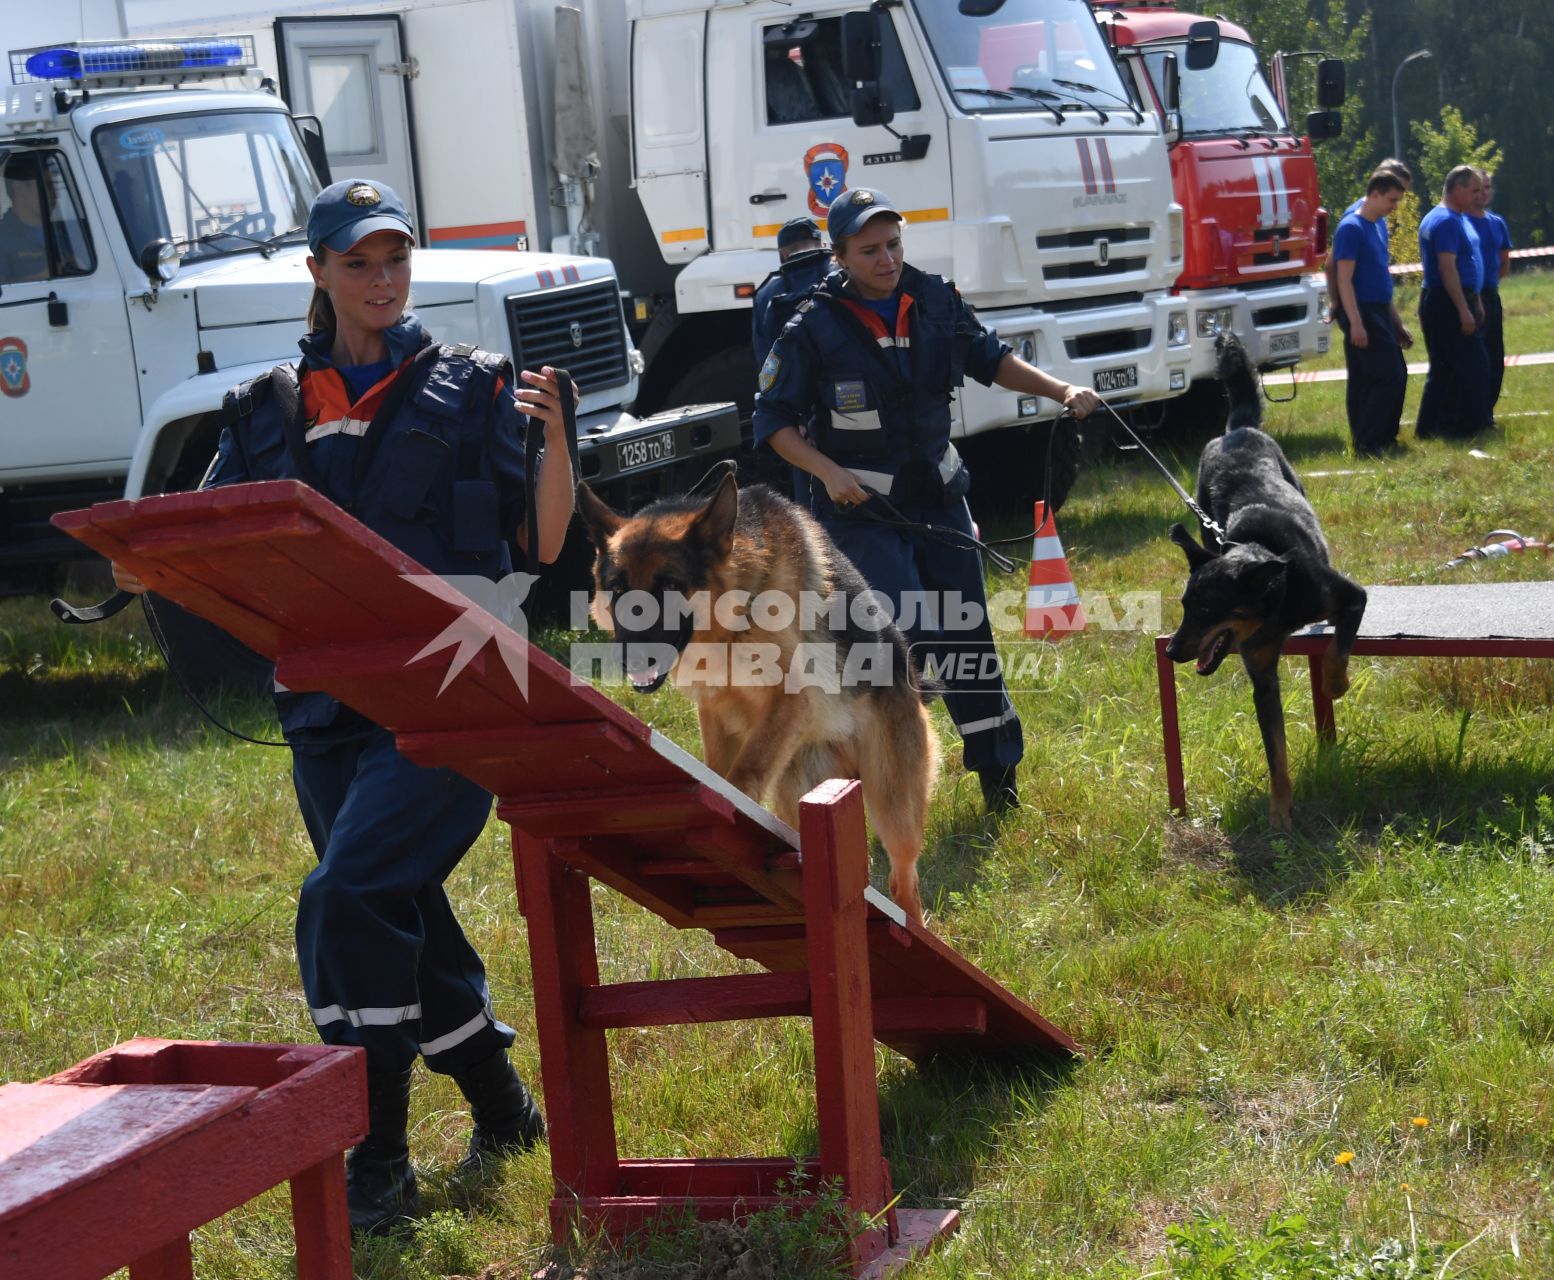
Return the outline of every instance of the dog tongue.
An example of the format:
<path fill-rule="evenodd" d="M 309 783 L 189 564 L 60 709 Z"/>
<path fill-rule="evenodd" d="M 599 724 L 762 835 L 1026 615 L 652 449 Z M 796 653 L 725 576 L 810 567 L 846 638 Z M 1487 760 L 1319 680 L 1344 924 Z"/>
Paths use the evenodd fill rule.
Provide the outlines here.
<path fill-rule="evenodd" d="M 1196 669 L 1199 674 L 1207 675 L 1213 672 L 1224 656 L 1224 652 L 1229 643 L 1230 636 L 1228 632 L 1221 632 L 1215 640 L 1213 645 L 1205 654 L 1201 654 L 1196 663 Z"/>

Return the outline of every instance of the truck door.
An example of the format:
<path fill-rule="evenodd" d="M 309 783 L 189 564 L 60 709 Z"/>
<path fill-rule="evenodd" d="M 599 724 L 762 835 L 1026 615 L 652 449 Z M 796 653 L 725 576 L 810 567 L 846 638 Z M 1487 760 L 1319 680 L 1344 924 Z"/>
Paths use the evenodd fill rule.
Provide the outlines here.
<path fill-rule="evenodd" d="M 326 151 L 334 179 L 361 178 L 389 184 L 403 199 L 418 229 L 422 224 L 416 205 L 416 156 L 410 125 L 409 81 L 414 71 L 405 57 L 402 27 L 398 16 L 346 16 L 326 18 L 278 18 L 274 25 L 282 94 L 295 113 L 316 115 L 322 121 Z"/>
<path fill-rule="evenodd" d="M 123 288 L 106 247 L 96 245 L 66 154 L 54 148 L 0 151 L 0 386 L 0 468 L 8 472 L 102 463 L 106 474 L 123 470 L 139 430 L 141 413 Z"/>
<path fill-rule="evenodd" d="M 812 215 L 822 226 L 831 201 L 845 189 L 861 186 L 879 187 L 912 223 L 948 223 L 950 212 L 949 139 L 922 56 L 902 9 L 883 9 L 882 82 L 895 104 L 894 129 L 904 135 L 929 135 L 927 154 L 920 160 L 902 160 L 899 141 L 883 127 L 858 128 L 850 117 L 850 86 L 842 71 L 842 7 L 818 8 L 791 19 L 739 9 L 713 11 L 714 53 L 709 62 L 712 101 L 728 104 L 726 145 L 713 147 L 714 249 L 770 248 L 782 223 L 796 216 Z M 926 235 L 913 235 L 913 262 L 921 262 Z"/>

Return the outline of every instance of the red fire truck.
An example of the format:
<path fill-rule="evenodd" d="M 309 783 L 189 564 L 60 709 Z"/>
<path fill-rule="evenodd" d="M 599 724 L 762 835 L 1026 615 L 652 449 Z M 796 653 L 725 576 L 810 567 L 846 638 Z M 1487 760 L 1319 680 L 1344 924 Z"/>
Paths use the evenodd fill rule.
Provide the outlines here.
<path fill-rule="evenodd" d="M 1342 60 L 1324 58 L 1317 64 L 1317 111 L 1306 116 L 1302 132 L 1290 126 L 1286 70 L 1292 59 L 1318 55 L 1275 53 L 1265 76 L 1251 34 L 1233 22 L 1178 11 L 1173 0 L 1090 0 L 1124 65 L 1130 67 L 1142 98 L 1160 111 L 1170 149 L 1175 198 L 1185 208 L 1185 263 L 1175 289 L 1189 304 L 1193 387 L 1214 393 L 1214 336 L 1227 328 L 1241 337 L 1259 368 L 1285 368 L 1328 350 L 1327 297 L 1319 276 L 1328 249 L 1329 213 L 1321 204 L 1311 143 L 1340 133 L 1345 70 Z"/>

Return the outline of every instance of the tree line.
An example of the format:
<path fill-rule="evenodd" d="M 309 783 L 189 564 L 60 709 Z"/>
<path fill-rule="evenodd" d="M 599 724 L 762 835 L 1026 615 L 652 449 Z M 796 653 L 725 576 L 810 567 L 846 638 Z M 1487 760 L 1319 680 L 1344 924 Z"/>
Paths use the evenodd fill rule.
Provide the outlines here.
<path fill-rule="evenodd" d="M 1403 156 L 1416 174 L 1415 188 L 1425 209 L 1436 201 L 1447 169 L 1457 163 L 1488 163 L 1496 172 L 1495 209 L 1508 220 L 1518 248 L 1554 243 L 1554 5 L 1549 0 L 1216 0 L 1201 7 L 1247 27 L 1266 59 L 1276 51 L 1320 50 L 1345 59 L 1349 78 L 1343 136 L 1315 147 L 1324 202 L 1335 214 L 1364 192 L 1365 180 L 1377 161 L 1394 154 L 1393 111 L 1394 77 Z M 1303 60 L 1291 76 L 1292 112 L 1298 121 L 1314 104 L 1314 60 Z M 1405 59 L 1423 48 L 1431 53 L 1398 69 Z M 1194 7 L 1190 0 L 1178 0 L 1182 9 Z"/>

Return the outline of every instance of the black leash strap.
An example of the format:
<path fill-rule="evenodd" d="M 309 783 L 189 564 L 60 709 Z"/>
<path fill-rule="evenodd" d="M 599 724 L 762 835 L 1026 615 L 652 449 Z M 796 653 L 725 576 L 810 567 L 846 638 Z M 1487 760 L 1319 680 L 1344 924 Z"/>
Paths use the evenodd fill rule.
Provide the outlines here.
<path fill-rule="evenodd" d="M 1102 406 L 1155 465 L 1164 476 L 1180 498 L 1198 520 L 1202 527 L 1211 532 L 1225 545 L 1230 541 L 1224 529 L 1206 513 L 1138 435 L 1110 405 L 1103 400 Z"/>
<path fill-rule="evenodd" d="M 544 440 L 544 422 L 530 415 L 526 431 L 524 451 L 525 468 L 524 483 L 525 491 L 526 555 L 528 571 L 533 575 L 541 572 L 538 550 L 539 539 L 536 488 L 541 450 Z M 557 383 L 567 447 L 574 483 L 582 478 L 579 464 L 575 393 L 575 383 L 567 370 L 552 367 L 552 375 Z"/>
<path fill-rule="evenodd" d="M 103 621 L 123 611 L 134 599 L 133 593 L 119 589 L 97 605 L 75 606 L 58 597 L 51 599 L 49 607 L 60 622 L 74 625 L 91 624 Z"/>
<path fill-rule="evenodd" d="M 849 507 L 846 513 L 886 527 L 897 528 L 919 533 L 941 543 L 962 549 L 980 551 L 1002 572 L 1015 572 L 1018 567 L 1015 562 L 989 544 L 959 529 L 922 522 L 909 520 L 884 496 L 864 485 L 866 492 L 871 495 L 867 502 Z"/>

